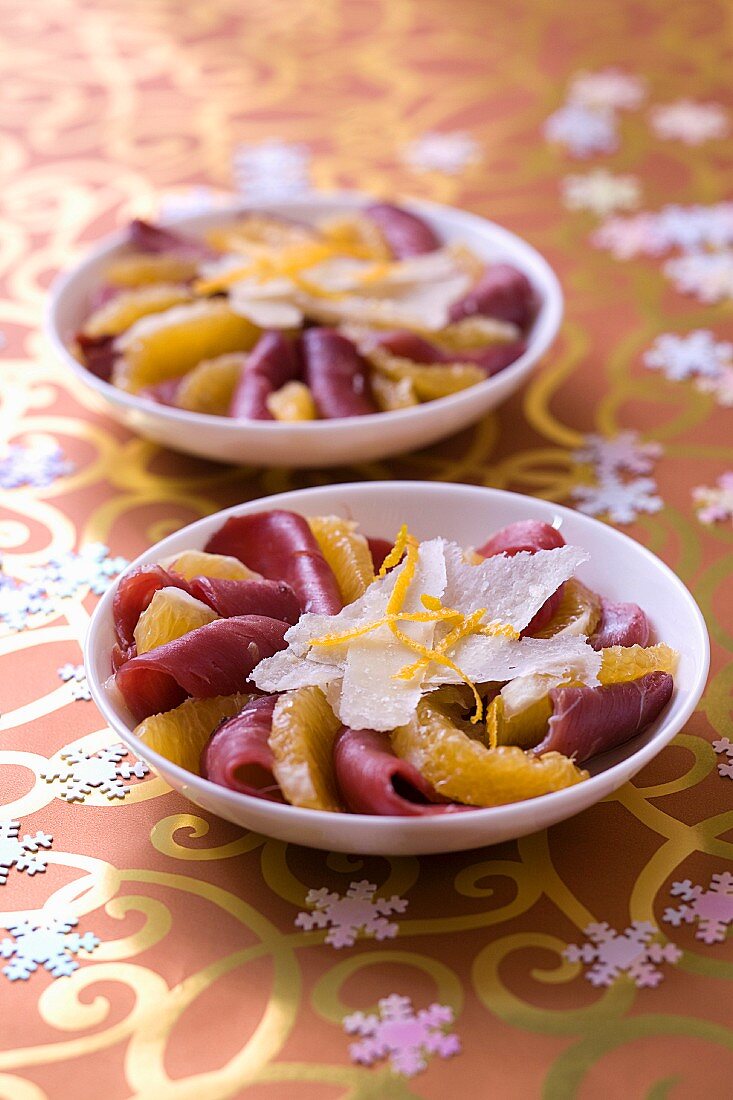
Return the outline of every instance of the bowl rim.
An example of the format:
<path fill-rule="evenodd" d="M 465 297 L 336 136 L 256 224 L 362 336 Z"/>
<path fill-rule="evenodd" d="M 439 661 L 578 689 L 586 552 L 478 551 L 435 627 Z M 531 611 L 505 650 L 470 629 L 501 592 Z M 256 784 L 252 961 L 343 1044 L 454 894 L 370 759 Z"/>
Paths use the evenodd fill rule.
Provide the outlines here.
<path fill-rule="evenodd" d="M 464 406 L 468 395 L 486 394 L 515 379 L 518 384 L 531 373 L 558 335 L 564 312 L 564 297 L 558 277 L 544 256 L 525 239 L 482 215 L 445 204 L 406 197 L 399 204 L 437 219 L 458 216 L 468 226 L 487 227 L 495 243 L 506 247 L 511 259 L 525 261 L 531 269 L 534 289 L 542 291 L 542 316 L 529 333 L 525 352 L 502 371 L 462 391 L 403 409 L 367 414 L 358 418 L 346 417 L 293 422 L 277 421 L 247 421 L 169 407 L 126 392 L 96 376 L 72 355 L 58 321 L 59 311 L 66 298 L 78 296 L 77 284 L 91 268 L 126 243 L 126 229 L 118 229 L 107 235 L 85 253 L 79 262 L 56 277 L 49 288 L 43 315 L 43 330 L 54 351 L 79 379 L 106 400 L 131 410 L 142 411 L 183 428 L 199 426 L 214 427 L 226 434 L 277 435 L 296 429 L 306 435 L 327 430 L 341 436 L 353 427 L 356 419 L 362 424 L 383 423 L 387 415 L 391 427 L 409 423 L 425 415 L 426 410 L 438 408 L 444 410 Z M 228 217 L 250 211 L 270 211 L 285 213 L 294 207 L 310 207 L 315 211 L 335 204 L 357 209 L 375 197 L 356 191 L 323 191 L 272 202 L 237 201 L 210 211 L 160 219 L 159 224 L 172 228 L 193 230 L 222 222 Z"/>
<path fill-rule="evenodd" d="M 688 722 L 705 690 L 710 662 L 709 636 L 704 616 L 688 588 L 671 568 L 646 547 L 619 530 L 572 509 L 544 499 L 483 486 L 404 480 L 400 481 L 341 483 L 288 491 L 234 505 L 196 520 L 149 547 L 137 557 L 104 593 L 91 618 L 84 643 L 84 660 L 91 696 L 112 729 L 136 753 L 175 777 L 179 785 L 195 790 L 190 781 L 224 805 L 250 807 L 265 816 L 290 817 L 295 826 L 304 813 L 308 822 L 329 827 L 334 825 L 334 813 L 263 800 L 216 784 L 179 766 L 148 747 L 134 735 L 133 729 L 122 723 L 105 688 L 105 681 L 96 679 L 97 637 L 111 614 L 114 594 L 122 577 L 137 566 L 155 560 L 155 554 L 165 554 L 165 544 L 186 532 L 199 531 L 235 515 L 261 508 L 273 508 L 297 495 L 298 502 L 328 492 L 352 496 L 382 488 L 390 493 L 409 492 L 413 494 L 439 490 L 458 495 L 486 494 L 487 499 L 506 498 L 545 505 L 560 517 L 569 519 L 587 529 L 603 528 L 604 537 L 641 555 L 676 588 L 700 634 L 699 671 L 674 720 L 665 719 L 653 738 L 630 755 L 576 785 L 532 798 L 498 806 L 472 808 L 468 815 L 461 813 L 423 817 L 344 813 L 337 816 L 348 830 L 357 831 L 361 825 L 388 833 L 397 827 L 406 839 L 429 839 L 433 834 L 460 833 L 466 818 L 476 823 L 477 833 L 490 822 L 509 825 L 536 809 L 539 816 L 543 808 L 565 804 L 567 811 L 553 820 L 564 820 L 603 797 L 587 801 L 587 792 L 606 785 L 609 775 L 620 779 L 611 789 L 616 789 L 652 760 Z"/>

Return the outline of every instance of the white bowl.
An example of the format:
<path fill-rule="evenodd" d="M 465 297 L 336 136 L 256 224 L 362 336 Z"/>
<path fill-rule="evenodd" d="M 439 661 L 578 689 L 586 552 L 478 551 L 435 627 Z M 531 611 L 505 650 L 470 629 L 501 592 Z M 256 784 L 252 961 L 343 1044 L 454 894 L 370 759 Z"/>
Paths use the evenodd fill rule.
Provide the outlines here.
<path fill-rule="evenodd" d="M 627 744 L 590 762 L 591 778 L 566 790 L 509 805 L 457 814 L 415 818 L 336 814 L 297 808 L 258 799 L 224 788 L 181 769 L 147 747 L 132 733 L 135 724 L 127 710 L 103 687 L 110 674 L 110 653 L 115 640 L 112 607 L 115 585 L 104 595 L 93 616 L 86 641 L 85 663 L 92 696 L 113 730 L 136 753 L 156 769 L 169 784 L 199 806 L 248 829 L 302 845 L 360 854 L 408 855 L 462 850 L 516 838 L 567 818 L 592 805 L 621 786 L 654 757 L 687 722 L 704 690 L 709 662 L 709 644 L 705 622 L 692 596 L 674 573 L 654 555 L 627 536 L 595 520 L 551 503 L 502 491 L 465 485 L 411 482 L 334 485 L 280 494 L 216 513 L 173 534 L 139 557 L 132 567 L 192 548 L 202 548 L 227 517 L 278 507 L 305 515 L 338 514 L 356 519 L 366 534 L 391 537 L 404 521 L 419 539 L 443 534 L 465 545 L 480 545 L 494 530 L 519 519 L 536 519 L 556 524 L 568 541 L 586 548 L 592 556 L 579 573 L 586 583 L 611 599 L 636 601 L 647 611 L 656 636 L 679 651 L 680 657 L 673 698 L 659 719 Z"/>
<path fill-rule="evenodd" d="M 562 292 L 554 272 L 536 250 L 512 233 L 477 215 L 424 201 L 403 204 L 421 215 L 445 241 L 465 241 L 483 259 L 507 261 L 527 273 L 540 303 L 523 355 L 501 373 L 460 393 L 403 410 L 360 417 L 296 423 L 244 421 L 175 409 L 129 394 L 96 377 L 74 358 L 68 347 L 88 314 L 90 297 L 103 280 L 105 268 L 124 245 L 125 233 L 118 233 L 101 242 L 86 259 L 52 286 L 46 318 L 46 332 L 56 352 L 81 382 L 105 399 L 113 415 L 139 434 L 165 446 L 220 461 L 261 466 L 320 467 L 369 461 L 424 447 L 479 420 L 489 410 L 507 399 L 527 378 L 558 332 L 563 310 Z M 360 208 L 366 201 L 364 196 L 348 194 L 316 196 L 286 203 L 248 204 L 246 210 L 263 209 L 307 222 Z M 175 227 L 195 235 L 246 208 L 240 206 L 176 220 Z"/>

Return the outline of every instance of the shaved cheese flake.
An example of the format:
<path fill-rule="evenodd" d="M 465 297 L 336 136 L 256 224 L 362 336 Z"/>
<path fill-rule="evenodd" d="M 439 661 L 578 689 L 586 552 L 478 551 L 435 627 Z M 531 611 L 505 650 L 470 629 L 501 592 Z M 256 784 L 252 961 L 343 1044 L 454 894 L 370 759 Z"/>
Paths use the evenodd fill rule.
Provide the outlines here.
<path fill-rule="evenodd" d="M 341 676 L 341 670 L 337 665 L 320 664 L 302 659 L 290 650 L 284 650 L 260 662 L 250 677 L 259 689 L 266 692 L 281 692 L 308 686 L 317 686 L 324 687 Z"/>
<path fill-rule="evenodd" d="M 570 676 L 589 686 L 598 684 L 598 672 L 601 666 L 601 656 L 590 647 L 583 636 L 559 636 L 548 639 L 523 638 L 513 641 L 505 638 L 475 635 L 460 641 L 452 655 L 455 662 L 473 682 L 506 682 L 520 676 L 535 674 L 553 675 L 561 678 Z M 448 670 L 433 666 L 429 671 L 428 682 L 434 686 L 444 683 L 458 683 L 462 680 Z"/>

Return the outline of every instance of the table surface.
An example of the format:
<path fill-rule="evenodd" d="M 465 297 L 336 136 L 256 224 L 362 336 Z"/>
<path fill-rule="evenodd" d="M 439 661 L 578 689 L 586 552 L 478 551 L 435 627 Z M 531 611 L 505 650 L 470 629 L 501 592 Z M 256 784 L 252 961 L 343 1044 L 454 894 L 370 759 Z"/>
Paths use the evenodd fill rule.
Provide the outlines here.
<path fill-rule="evenodd" d="M 0 324 L 4 337 L 1 452 L 3 585 L 0 589 L 1 776 L 0 863 L 19 857 L 1 888 L 0 1097 L 15 1100 L 68 1097 L 346 1098 L 471 1096 L 681 1098 L 729 1096 L 733 1077 L 731 891 L 733 812 L 723 739 L 730 728 L 733 510 L 732 379 L 733 217 L 725 204 L 733 149 L 733 98 L 729 83 L 732 7 L 723 0 L 669 7 L 664 0 L 592 4 L 539 0 L 351 0 L 63 0 L 43 5 L 1 2 L 4 134 L 0 150 Z M 485 483 L 602 512 L 667 561 L 691 588 L 706 616 L 713 641 L 712 678 L 689 726 L 633 782 L 583 815 L 513 844 L 438 858 L 355 858 L 304 849 L 248 834 L 197 810 L 152 775 L 126 777 L 125 761 L 104 753 L 117 742 L 85 695 L 80 644 L 97 595 L 122 564 L 168 532 L 223 506 L 276 491 L 333 480 L 399 478 Z M 469 432 L 400 461 L 322 472 L 225 468 L 164 451 L 120 428 L 53 358 L 39 332 L 47 287 L 93 240 L 130 217 L 217 205 L 234 188 L 257 198 L 336 186 L 429 198 L 477 210 L 527 237 L 557 267 L 567 295 L 567 315 L 560 340 L 526 389 Z M 404 899 L 390 917 L 398 935 L 335 948 L 325 928 L 307 929 L 308 891 L 332 891 L 332 926 L 339 927 L 338 900 L 365 881 L 364 920 L 375 912 L 370 896 Z M 356 1064 L 344 1020 L 359 1010 L 351 1024 L 372 1033 L 371 1065 Z M 109 785 L 83 787 L 91 753 Z M 62 923 L 32 932 L 51 905 Z"/>

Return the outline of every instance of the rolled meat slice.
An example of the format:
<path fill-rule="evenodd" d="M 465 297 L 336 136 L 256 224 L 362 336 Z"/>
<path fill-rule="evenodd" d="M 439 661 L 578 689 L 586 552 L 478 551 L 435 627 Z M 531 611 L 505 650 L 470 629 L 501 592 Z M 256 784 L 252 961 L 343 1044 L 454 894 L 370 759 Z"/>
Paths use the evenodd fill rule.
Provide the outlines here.
<path fill-rule="evenodd" d="M 234 694 L 247 689 L 248 676 L 260 661 L 285 647 L 284 635 L 288 628 L 287 623 L 261 616 L 242 616 L 218 620 L 196 629 L 181 637 L 128 660 L 118 670 L 114 679 L 129 709 L 138 722 L 152 714 L 174 709 L 189 696 L 200 698 Z"/>
<path fill-rule="evenodd" d="M 549 694 L 553 709 L 545 738 L 533 750 L 537 756 L 553 750 L 571 757 L 579 764 L 594 756 L 619 746 L 640 732 L 656 719 L 671 697 L 673 689 L 673 677 L 666 672 L 650 672 L 636 680 L 597 687 L 562 687 L 551 690 Z"/>
<path fill-rule="evenodd" d="M 332 615 L 341 610 L 343 603 L 335 576 L 324 558 L 307 522 L 302 516 L 283 510 L 272 510 L 231 518 L 214 534 L 205 547 L 206 552 L 235 556 L 250 568 L 270 580 L 281 580 L 287 583 L 294 592 L 303 611 Z"/>
<path fill-rule="evenodd" d="M 522 340 L 501 344 L 495 344 L 479 352 L 469 352 L 466 361 L 475 363 L 486 371 L 487 376 L 491 377 L 499 373 L 518 359 L 526 351 L 526 343 Z M 465 358 L 461 352 L 460 359 Z"/>
<path fill-rule="evenodd" d="M 385 559 L 392 549 L 394 544 L 387 540 L 377 537 L 367 537 L 367 541 L 371 555 L 373 564 L 374 575 L 378 574 Z"/>
<path fill-rule="evenodd" d="M 304 378 L 310 389 L 320 416 L 327 419 L 366 415 L 377 412 L 378 408 L 372 397 L 369 384 L 369 368 L 367 362 L 358 352 L 354 344 L 336 330 L 323 327 L 315 327 L 305 331 L 302 338 L 304 362 Z"/>
<path fill-rule="evenodd" d="M 191 594 L 208 605 L 222 617 L 231 617 L 245 615 L 261 615 L 294 625 L 301 615 L 301 606 L 291 587 L 283 581 L 265 580 L 235 580 L 200 576 L 192 579 L 189 583 Z"/>
<path fill-rule="evenodd" d="M 233 394 L 228 415 L 237 418 L 268 420 L 274 419 L 267 406 L 267 397 L 290 381 L 297 378 L 301 372 L 299 349 L 295 341 L 276 331 L 266 331 L 246 359 L 245 365 Z"/>
<path fill-rule="evenodd" d="M 639 606 L 633 603 L 617 603 L 601 598 L 601 618 L 597 630 L 589 639 L 590 645 L 596 650 L 614 646 L 628 647 L 637 644 L 643 647 L 648 645 L 651 632 L 649 622 L 645 613 Z"/>
<path fill-rule="evenodd" d="M 565 545 L 565 540 L 558 530 L 549 524 L 540 521 L 528 520 L 515 522 L 500 529 L 476 552 L 485 558 L 503 553 L 510 557 L 522 551 L 533 553 L 541 549 L 554 549 Z M 522 635 L 529 636 L 545 627 L 553 617 L 562 599 L 563 584 L 546 601 L 523 631 Z"/>
<path fill-rule="evenodd" d="M 534 293 L 530 282 L 522 272 L 510 265 L 499 263 L 488 267 L 473 288 L 451 306 L 449 317 L 452 322 L 477 314 L 488 316 L 515 324 L 524 330 L 530 323 L 534 310 Z"/>
<path fill-rule="evenodd" d="M 274 758 L 268 742 L 272 724 L 272 715 L 278 696 L 269 696 L 251 699 L 239 715 L 223 721 L 213 733 L 202 752 L 201 759 L 201 774 L 211 781 L 248 795 L 273 801 L 284 801 L 281 792 L 273 773 Z"/>
<path fill-rule="evenodd" d="M 335 776 L 342 799 L 350 812 L 377 815 L 424 816 L 463 811 L 472 808 L 455 803 L 445 802 L 414 766 L 393 754 L 388 733 L 369 730 L 354 730 L 345 727 L 337 736 L 333 751 Z"/>
<path fill-rule="evenodd" d="M 440 240 L 424 220 L 400 207 L 385 203 L 378 203 L 369 205 L 364 211 L 364 215 L 376 225 L 394 256 L 398 260 L 430 252 L 438 249 L 441 244 Z"/>
<path fill-rule="evenodd" d="M 208 259 L 217 254 L 204 243 L 184 235 L 176 231 L 158 226 L 141 219 L 134 219 L 130 224 L 128 234 L 129 243 L 138 251 L 152 254 L 173 253 L 183 256 L 189 256 L 193 259 Z"/>
<path fill-rule="evenodd" d="M 80 332 L 74 337 L 83 357 L 84 364 L 89 371 L 97 377 L 106 382 L 110 382 L 116 355 L 114 344 L 116 338 L 111 335 L 92 337 Z"/>
<path fill-rule="evenodd" d="M 118 584 L 113 601 L 113 615 L 118 643 L 124 649 L 129 649 L 134 643 L 134 631 L 141 614 L 149 605 L 156 591 L 166 587 L 175 587 L 191 594 L 189 583 L 181 576 L 168 570 L 157 564 L 141 566 L 122 576 Z"/>
<path fill-rule="evenodd" d="M 385 332 L 373 331 L 366 338 L 369 342 L 368 347 L 380 348 L 400 358 L 406 358 L 414 362 L 429 364 L 443 364 L 450 361 L 450 357 L 445 353 L 438 346 L 408 330 L 390 330 Z"/>

